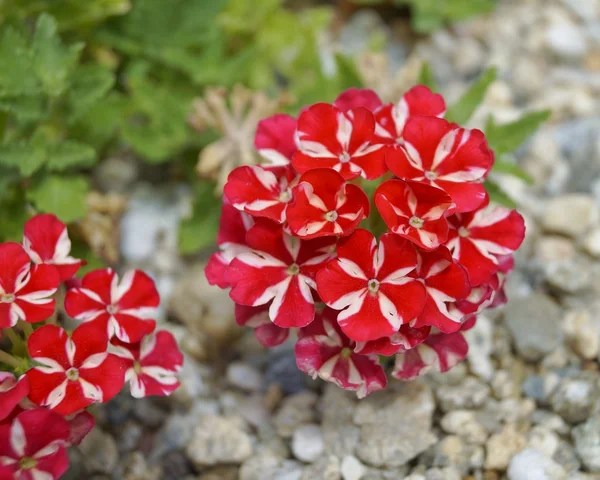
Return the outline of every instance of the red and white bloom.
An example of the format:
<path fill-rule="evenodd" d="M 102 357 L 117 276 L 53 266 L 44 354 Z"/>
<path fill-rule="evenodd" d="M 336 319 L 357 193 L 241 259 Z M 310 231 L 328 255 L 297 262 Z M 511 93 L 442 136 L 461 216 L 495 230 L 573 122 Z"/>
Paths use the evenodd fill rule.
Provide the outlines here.
<path fill-rule="evenodd" d="M 9 328 L 14 326 L 19 319 L 32 323 L 40 322 L 47 319 L 54 313 L 55 299 L 48 298 L 56 292 L 60 283 L 60 279 L 57 269 L 53 266 L 44 264 L 32 266 L 29 256 L 20 244 L 10 242 L 0 244 L 0 328 Z"/>
<path fill-rule="evenodd" d="M 427 86 L 419 85 L 412 88 L 403 95 L 400 101 L 396 104 L 388 104 L 381 107 L 374 111 L 377 124 L 376 129 L 376 136 L 381 143 L 389 144 L 395 148 L 403 144 L 403 134 L 405 126 L 409 118 L 417 115 L 437 117 L 442 117 L 447 109 L 442 95 L 433 93 Z"/>
<path fill-rule="evenodd" d="M 454 215 L 448 219 L 452 227 L 447 245 L 456 260 L 467 270 L 471 284 L 477 286 L 489 281 L 493 274 L 499 270 L 499 258 L 513 253 L 522 244 L 525 234 L 525 226 L 523 217 L 516 211 L 500 206 L 487 206 L 474 212 Z M 511 262 L 509 256 L 507 262 Z"/>
<path fill-rule="evenodd" d="M 356 342 L 355 352 L 363 355 L 370 354 L 374 354 L 386 356 L 391 356 L 397 353 L 412 349 L 426 340 L 432 328 L 428 326 L 418 328 L 414 328 L 407 324 L 405 324 L 400 327 L 399 331 L 390 336 L 367 342 Z"/>
<path fill-rule="evenodd" d="M 412 324 L 413 327 L 434 326 L 444 333 L 451 333 L 460 329 L 463 316 L 461 312 L 451 308 L 454 303 L 468 296 L 471 289 L 465 270 L 455 262 L 447 248 L 441 245 L 436 251 L 428 252 L 423 251 L 418 253 L 418 267 L 413 274 L 424 284 L 427 294 L 425 305 L 422 312 Z"/>
<path fill-rule="evenodd" d="M 7 372 L 0 372 L 0 422 L 7 418 L 17 406 L 29 393 L 29 383 L 27 377 L 24 376 L 18 379 L 11 373 Z"/>
<path fill-rule="evenodd" d="M 336 311 L 326 308 L 313 323 L 299 331 L 299 339 L 296 344 L 295 349 L 297 365 L 300 370 L 315 378 L 319 377 L 324 380 L 335 384 L 346 390 L 356 391 L 358 398 L 363 398 L 373 392 L 385 388 L 387 380 L 384 370 L 379 363 L 377 355 L 361 355 L 354 352 L 355 343 L 345 336 L 336 321 Z"/>
<path fill-rule="evenodd" d="M 118 276 L 111 268 L 92 271 L 83 277 L 81 287 L 70 289 L 67 293 L 65 300 L 65 311 L 72 317 L 85 322 L 94 321 L 104 327 L 110 339 L 115 336 L 120 340 L 127 343 L 134 343 L 139 341 L 146 335 L 154 331 L 156 322 L 147 318 L 154 313 L 160 301 L 154 282 L 148 275 L 139 270 L 133 270 L 126 273 L 120 281 Z"/>
<path fill-rule="evenodd" d="M 67 227 L 55 215 L 49 214 L 38 214 L 30 219 L 25 223 L 23 245 L 34 264 L 47 264 L 54 265 L 57 269 L 60 275 L 61 282 L 69 279 L 75 275 L 82 264 L 81 260 L 70 256 L 71 246 L 71 242 L 68 236 Z"/>
<path fill-rule="evenodd" d="M 282 227 L 268 221 L 261 221 L 248 231 L 246 241 L 253 251 L 238 255 L 231 263 L 227 272 L 227 279 L 232 287 L 229 295 L 236 303 L 249 306 L 259 306 L 272 302 L 269 309 L 269 318 L 277 325 L 284 328 L 301 327 L 309 324 L 314 318 L 314 302 L 311 289 L 317 289 L 314 279 L 317 271 L 331 258 L 335 245 L 335 239 L 300 240 L 284 232 Z"/>
<path fill-rule="evenodd" d="M 315 169 L 304 173 L 300 178 L 298 184 L 294 189 L 294 201 L 288 208 L 287 215 L 288 223 L 293 234 L 306 239 L 324 236 L 346 236 L 353 232 L 361 221 L 369 215 L 370 207 L 369 199 L 360 187 L 346 183 L 340 174 L 330 169 Z"/>
<path fill-rule="evenodd" d="M 340 94 L 336 99 L 334 103 L 335 107 L 344 112 L 346 112 L 356 108 L 362 107 L 374 113 L 382 106 L 382 102 L 378 95 L 373 90 L 367 89 L 349 88 Z"/>
<path fill-rule="evenodd" d="M 0 424 L 0 479 L 5 480 L 55 480 L 59 478 L 67 471 L 69 463 L 66 447 L 69 436 L 69 425 L 67 421 L 56 413 L 46 409 L 37 408 L 22 412 L 10 423 Z"/>
<path fill-rule="evenodd" d="M 432 334 L 421 344 L 415 348 L 403 353 L 396 355 L 395 365 L 392 375 L 396 378 L 402 380 L 409 380 L 423 375 L 432 369 L 444 373 L 452 368 L 462 361 L 467 356 L 468 350 L 468 344 L 461 332 L 457 332 L 450 334 L 446 334 L 440 333 Z"/>
<path fill-rule="evenodd" d="M 265 347 L 270 348 L 281 344 L 287 340 L 291 329 L 279 327 L 270 321 L 269 314 L 270 304 L 254 307 L 236 304 L 235 307 L 235 317 L 238 325 L 253 328 L 256 339 Z"/>
<path fill-rule="evenodd" d="M 121 359 L 107 352 L 108 340 L 105 329 L 97 323 L 83 323 L 74 330 L 70 338 L 65 330 L 54 325 L 46 325 L 36 330 L 28 339 L 28 352 L 33 361 L 40 364 L 26 372 L 30 385 L 29 399 L 37 405 L 45 406 L 63 415 L 77 412 L 94 403 L 107 402 L 123 388 L 125 371 Z"/>
<path fill-rule="evenodd" d="M 336 310 L 341 310 L 337 319 L 344 333 L 354 341 L 364 342 L 390 336 L 399 330 L 402 325 L 415 319 L 422 311 L 425 301 L 425 291 L 423 284 L 408 275 L 417 267 L 417 259 L 414 247 L 408 242 L 391 234 L 385 234 L 381 237 L 379 247 L 372 233 L 359 228 L 350 236 L 340 242 L 337 249 L 338 258 L 330 261 L 325 268 L 317 273 L 317 283 L 319 295 L 328 306 Z"/>
<path fill-rule="evenodd" d="M 297 172 L 301 174 L 316 168 L 331 168 L 340 173 L 344 179 L 348 180 L 361 176 L 367 179 L 376 179 L 388 171 L 385 162 L 385 151 L 382 144 L 373 142 L 375 126 L 375 120 L 371 111 L 361 107 L 345 112 L 329 104 L 319 103 L 302 112 L 298 120 L 298 129 L 296 135 L 298 150 L 294 155 L 292 163 Z"/>
<path fill-rule="evenodd" d="M 295 133 L 297 126 L 297 121 L 294 117 L 284 114 L 277 114 L 261 120 L 258 124 L 255 136 L 255 146 L 259 154 L 268 162 L 270 166 L 284 166 L 290 163 L 293 155 L 297 149 L 295 142 Z"/>
<path fill-rule="evenodd" d="M 154 395 L 159 396 L 168 396 L 178 388 L 180 384 L 177 376 L 183 365 L 183 355 L 179 350 L 175 339 L 171 333 L 166 331 L 159 331 L 143 338 L 141 342 L 133 344 L 126 344 L 117 340 L 113 339 L 109 350 L 122 359 L 126 370 L 125 379 L 129 384 L 132 396 L 138 398 Z"/>
<path fill-rule="evenodd" d="M 452 200 L 443 190 L 417 182 L 407 182 L 400 180 L 389 180 L 380 185 L 375 192 L 375 203 L 382 218 L 393 233 L 407 239 L 426 250 L 435 250 L 447 240 L 449 226 L 446 216 L 454 207 Z"/>
<path fill-rule="evenodd" d="M 221 210 L 220 224 L 217 239 L 217 244 L 220 250 L 212 254 L 205 269 L 205 274 L 209 284 L 218 286 L 223 289 L 230 286 L 226 279 L 226 270 L 232 260 L 240 253 L 250 251 L 250 249 L 246 244 L 246 233 L 254 224 L 254 220 L 252 216 L 244 212 L 238 210 L 228 203 L 224 203 Z"/>
<path fill-rule="evenodd" d="M 291 187 L 295 177 L 293 170 L 288 168 L 279 168 L 274 172 L 259 166 L 243 166 L 235 169 L 231 172 L 224 188 L 225 199 L 236 208 L 257 217 L 265 217 L 282 224 L 286 220 L 285 212 L 289 203 L 292 199 Z"/>
<path fill-rule="evenodd" d="M 482 132 L 478 130 L 466 130 L 437 117 L 416 116 L 409 119 L 403 131 L 403 148 L 388 149 L 386 159 L 388 167 L 400 179 L 417 181 L 429 184 L 444 190 L 451 196 L 458 212 L 473 211 L 483 204 L 487 197 L 482 181 L 493 165 L 493 155 Z"/>

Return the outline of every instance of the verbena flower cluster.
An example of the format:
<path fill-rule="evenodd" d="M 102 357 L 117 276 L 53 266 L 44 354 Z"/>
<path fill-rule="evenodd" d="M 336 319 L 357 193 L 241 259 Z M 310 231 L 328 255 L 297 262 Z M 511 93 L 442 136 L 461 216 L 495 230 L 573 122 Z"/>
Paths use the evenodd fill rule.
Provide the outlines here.
<path fill-rule="evenodd" d="M 212 256 L 205 272 L 210 283 L 230 289 L 238 323 L 255 329 L 257 339 L 268 348 L 284 343 L 293 328 L 297 331 L 296 355 L 298 368 L 310 375 L 329 381 L 362 397 L 387 386 L 386 366 L 394 360 L 392 376 L 404 380 L 414 378 L 433 368 L 445 372 L 467 356 L 468 346 L 461 332 L 473 326 L 479 311 L 505 303 L 503 285 L 513 265 L 512 254 L 524 240 L 524 219 L 514 210 L 491 205 L 483 183 L 494 164 L 494 155 L 481 131 L 466 129 L 443 119 L 446 108 L 444 98 L 423 86 L 415 86 L 395 104 L 383 104 L 372 90 L 349 89 L 341 94 L 333 104 L 320 103 L 304 108 L 298 118 L 279 114 L 260 121 L 254 144 L 266 163 L 258 166 L 242 166 L 232 171 L 225 186 L 217 253 Z"/>
<path fill-rule="evenodd" d="M 74 277 L 83 262 L 70 256 L 71 245 L 66 228 L 54 215 L 44 214 L 33 217 L 26 223 L 23 243 L 0 243 L 0 328 L 4 329 L 4 345 L 12 345 L 9 352 L 0 350 L 0 479 L 51 480 L 59 478 L 68 468 L 67 447 L 79 443 L 94 425 L 94 418 L 84 409 L 92 404 L 106 402 L 115 396 L 128 381 L 133 397 L 153 395 L 170 395 L 179 385 L 177 374 L 183 363 L 183 357 L 171 332 L 155 331 L 156 323 L 149 318 L 159 304 L 159 295 L 151 278 L 140 270 L 129 271 L 121 278 L 111 269 L 95 270 L 78 279 Z M 67 287 L 63 308 L 69 316 L 82 322 L 71 332 L 57 325 L 55 314 L 56 301 L 53 297 L 62 283 Z"/>

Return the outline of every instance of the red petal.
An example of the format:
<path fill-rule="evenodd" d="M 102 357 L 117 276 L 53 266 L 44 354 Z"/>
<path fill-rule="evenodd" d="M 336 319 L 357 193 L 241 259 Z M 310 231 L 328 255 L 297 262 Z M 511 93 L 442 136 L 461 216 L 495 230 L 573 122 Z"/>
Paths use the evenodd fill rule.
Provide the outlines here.
<path fill-rule="evenodd" d="M 124 365 L 121 359 L 115 355 L 109 354 L 101 365 L 95 368 L 85 369 L 80 369 L 80 377 L 85 380 L 100 388 L 103 394 L 102 403 L 107 402 L 120 392 L 123 387 L 125 380 L 125 370 Z"/>
<path fill-rule="evenodd" d="M 216 252 L 211 255 L 205 268 L 205 273 L 207 280 L 210 285 L 216 285 L 223 289 L 227 288 L 230 286 L 226 278 L 227 269 L 229 265 L 221 252 Z"/>
<path fill-rule="evenodd" d="M 456 212 L 459 213 L 470 212 L 476 210 L 485 204 L 488 195 L 483 184 L 481 183 L 466 183 L 446 182 L 442 180 L 438 180 L 436 184 L 450 195 L 454 204 L 456 205 Z"/>
<path fill-rule="evenodd" d="M 41 358 L 48 358 L 57 362 L 65 370 L 72 366 L 67 355 L 67 346 L 68 336 L 65 330 L 55 325 L 44 325 L 33 332 L 28 339 L 27 343 L 27 347 L 29 355 L 32 359 Z M 31 383 L 31 389 L 34 389 L 34 383 Z"/>
<path fill-rule="evenodd" d="M 220 245 L 227 243 L 245 245 L 246 232 L 254 225 L 254 220 L 250 215 L 237 209 L 229 203 L 222 204 L 219 231 L 217 237 L 217 244 Z"/>
<path fill-rule="evenodd" d="M 255 137 L 255 147 L 263 157 L 273 164 L 283 164 L 292 159 L 292 155 L 296 150 L 296 146 L 294 137 L 297 125 L 297 121 L 294 117 L 284 114 L 277 114 L 270 117 L 265 118 L 258 123 Z"/>
<path fill-rule="evenodd" d="M 350 88 L 341 93 L 337 98 L 334 103 L 336 107 L 345 112 L 359 107 L 363 107 L 373 112 L 380 107 L 382 103 L 379 97 L 373 90 L 367 89 Z"/>
<path fill-rule="evenodd" d="M 71 446 L 79 445 L 95 425 L 95 418 L 88 412 L 84 411 L 77 414 L 69 420 L 70 432 L 68 443 Z"/>
<path fill-rule="evenodd" d="M 140 357 L 140 364 L 143 366 L 158 366 L 174 372 L 179 371 L 183 364 L 184 358 L 173 335 L 169 332 L 165 331 L 159 331 L 154 334 L 145 338 L 142 342 Z"/>
<path fill-rule="evenodd" d="M 91 356 L 97 354 L 106 352 L 108 344 L 108 337 L 101 324 L 94 322 L 86 322 L 79 325 L 73 332 L 71 336 L 71 340 L 75 346 L 75 351 L 72 363 L 73 367 L 79 367 Z"/>
<path fill-rule="evenodd" d="M 386 337 L 376 340 L 359 344 L 355 347 L 355 352 L 362 355 L 375 354 L 386 356 L 390 356 L 402 351 L 410 350 L 423 342 L 429 335 L 431 327 L 413 328 L 406 324 L 401 326 L 399 331 L 394 334 L 390 337 Z"/>
<path fill-rule="evenodd" d="M 119 286 L 120 298 L 115 298 L 111 299 L 117 304 L 120 310 L 127 310 L 128 315 L 137 316 L 140 309 L 153 309 L 159 306 L 160 298 L 153 279 L 143 271 L 139 270 L 134 270 L 126 273 L 121 280 Z"/>
<path fill-rule="evenodd" d="M 51 265 L 42 264 L 40 265 L 35 265 L 30 271 L 29 281 L 18 291 L 15 302 L 20 308 L 24 314 L 24 320 L 31 323 L 35 323 L 48 319 L 54 312 L 55 300 L 47 298 L 55 293 L 60 283 L 60 277 L 57 269 Z"/>
<path fill-rule="evenodd" d="M 404 94 L 403 99 L 408 106 L 410 115 L 442 116 L 446 109 L 445 101 L 442 95 L 433 93 L 427 86 L 421 85 L 417 85 L 409 90 Z"/>
<path fill-rule="evenodd" d="M 258 326 L 255 330 L 255 337 L 264 347 L 271 348 L 280 345 L 286 341 L 289 337 L 290 329 L 280 327 L 269 322 L 269 323 Z"/>
<path fill-rule="evenodd" d="M 29 393 L 29 383 L 27 377 L 23 376 L 18 380 L 11 374 L 7 372 L 0 372 L 0 422 L 6 419 L 12 413 L 15 408 Z"/>
<path fill-rule="evenodd" d="M 30 268 L 30 259 L 23 247 L 19 243 L 8 242 L 0 244 L 0 264 L 2 267 L 0 270 L 0 290 L 4 293 L 14 293 L 18 286 L 18 282 L 22 281 Z"/>

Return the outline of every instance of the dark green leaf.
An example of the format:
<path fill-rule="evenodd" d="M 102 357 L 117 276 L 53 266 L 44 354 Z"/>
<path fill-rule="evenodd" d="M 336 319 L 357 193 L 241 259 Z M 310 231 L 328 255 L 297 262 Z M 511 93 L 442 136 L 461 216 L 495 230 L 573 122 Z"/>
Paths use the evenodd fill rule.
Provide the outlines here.
<path fill-rule="evenodd" d="M 46 145 L 41 137 L 30 141 L 23 141 L 0 145 L 0 165 L 18 168 L 23 176 L 28 177 L 40 169 L 47 159 Z"/>
<path fill-rule="evenodd" d="M 479 78 L 463 95 L 457 102 L 448 109 L 446 116 L 447 121 L 458 123 L 462 125 L 468 121 L 477 108 L 482 102 L 489 87 L 496 79 L 496 69 L 492 68 L 483 74 Z"/>
<path fill-rule="evenodd" d="M 78 119 L 105 96 L 113 86 L 115 81 L 114 74 L 98 65 L 91 64 L 79 66 L 72 75 L 71 81 L 71 85 L 67 94 L 67 101 L 70 107 L 70 113 L 69 120 L 72 122 Z"/>
<path fill-rule="evenodd" d="M 63 171 L 73 167 L 88 167 L 94 164 L 96 157 L 96 152 L 91 146 L 83 143 L 72 140 L 67 140 L 50 148 L 48 152 L 48 161 L 47 166 L 50 171 Z"/>
<path fill-rule="evenodd" d="M 417 83 L 421 85 L 427 86 L 431 91 L 436 92 L 438 91 L 433 72 L 429 63 L 427 62 L 423 62 Z"/>
<path fill-rule="evenodd" d="M 195 192 L 194 208 L 192 217 L 183 221 L 180 227 L 179 234 L 179 249 L 184 254 L 193 254 L 205 248 L 215 244 L 217 234 L 219 226 L 220 210 L 220 202 L 216 201 L 214 194 L 214 183 L 203 181 L 197 184 Z"/>
<path fill-rule="evenodd" d="M 516 208 L 517 204 L 494 182 L 488 179 L 485 183 L 485 187 L 490 197 L 491 201 L 505 206 L 509 208 Z"/>
<path fill-rule="evenodd" d="M 519 178 L 530 185 L 534 184 L 534 180 L 515 163 L 513 161 L 502 159 L 504 158 L 500 157 L 494 162 L 493 172 L 497 173 L 510 175 Z"/>
<path fill-rule="evenodd" d="M 486 127 L 486 137 L 491 147 L 495 152 L 498 155 L 515 151 L 518 147 L 522 145 L 526 139 L 534 133 L 542 124 L 548 120 L 551 114 L 551 110 L 545 110 L 527 113 L 517 121 L 497 126 L 492 117 L 489 118 Z"/>
<path fill-rule="evenodd" d="M 83 176 L 67 176 L 49 175 L 33 185 L 27 192 L 27 197 L 40 211 L 52 213 L 59 217 L 63 222 L 68 223 L 81 218 L 85 216 L 87 209 L 86 199 L 89 187 L 88 182 Z"/>

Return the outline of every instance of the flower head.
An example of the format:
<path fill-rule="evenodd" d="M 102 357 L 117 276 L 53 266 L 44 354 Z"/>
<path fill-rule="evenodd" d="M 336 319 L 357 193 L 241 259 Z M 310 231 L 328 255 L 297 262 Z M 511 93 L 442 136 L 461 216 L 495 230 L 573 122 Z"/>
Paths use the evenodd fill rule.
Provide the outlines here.
<path fill-rule="evenodd" d="M 283 114 L 277 114 L 260 121 L 257 126 L 254 143 L 255 147 L 262 158 L 266 160 L 268 165 L 273 166 L 284 166 L 290 163 L 297 148 L 295 142 L 295 133 L 297 126 L 297 119 L 289 115 Z"/>

